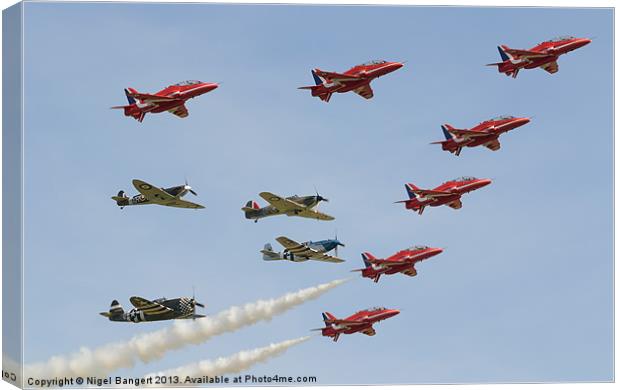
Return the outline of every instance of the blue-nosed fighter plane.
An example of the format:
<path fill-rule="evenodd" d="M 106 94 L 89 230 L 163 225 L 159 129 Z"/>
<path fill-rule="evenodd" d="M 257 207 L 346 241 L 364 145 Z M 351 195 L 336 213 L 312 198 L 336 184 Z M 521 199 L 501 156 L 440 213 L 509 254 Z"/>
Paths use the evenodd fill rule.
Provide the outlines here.
<path fill-rule="evenodd" d="M 275 239 L 285 248 L 283 252 L 275 252 L 269 243 L 265 244 L 264 249 L 260 251 L 263 255 L 263 260 L 269 261 L 278 260 L 286 260 L 296 262 L 301 262 L 309 260 L 314 260 L 337 263 L 344 262 L 344 260 L 338 258 L 337 250 L 339 246 L 346 246 L 336 238 L 318 241 L 314 242 L 310 241 L 299 243 L 286 237 L 282 236 Z M 335 250 L 335 256 L 330 256 L 325 253 Z"/>

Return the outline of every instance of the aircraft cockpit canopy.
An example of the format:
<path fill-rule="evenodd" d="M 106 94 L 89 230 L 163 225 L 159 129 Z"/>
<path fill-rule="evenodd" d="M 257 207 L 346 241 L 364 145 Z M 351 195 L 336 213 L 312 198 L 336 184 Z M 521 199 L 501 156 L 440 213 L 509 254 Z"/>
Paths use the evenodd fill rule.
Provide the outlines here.
<path fill-rule="evenodd" d="M 516 117 L 509 115 L 502 115 L 489 119 L 492 121 L 497 121 L 502 120 L 513 119 Z"/>
<path fill-rule="evenodd" d="M 453 181 L 458 181 L 456 182 L 465 181 L 472 181 L 477 179 L 475 177 L 464 176 L 460 177 L 453 179 Z"/>
<path fill-rule="evenodd" d="M 361 64 L 361 66 L 364 66 L 377 65 L 386 63 L 388 61 L 382 60 L 372 60 Z"/>
<path fill-rule="evenodd" d="M 574 39 L 576 38 L 572 36 L 564 35 L 566 36 L 561 36 L 555 37 L 545 42 L 555 42 L 567 40 Z"/>
<path fill-rule="evenodd" d="M 202 83 L 201 81 L 197 80 L 185 80 L 187 81 L 182 81 L 178 83 L 174 84 L 174 86 L 187 86 L 194 85 Z"/>
<path fill-rule="evenodd" d="M 424 250 L 429 248 L 428 246 L 420 245 L 414 245 L 409 248 L 409 250 Z"/>

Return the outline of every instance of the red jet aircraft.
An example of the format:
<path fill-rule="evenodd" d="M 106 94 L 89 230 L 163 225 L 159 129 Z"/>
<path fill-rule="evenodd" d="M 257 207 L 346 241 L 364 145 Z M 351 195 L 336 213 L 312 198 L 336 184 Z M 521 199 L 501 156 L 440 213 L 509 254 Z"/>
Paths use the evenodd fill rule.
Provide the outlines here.
<path fill-rule="evenodd" d="M 487 66 L 497 66 L 499 72 L 516 78 L 520 69 L 531 69 L 539 67 L 552 74 L 558 71 L 558 67 L 557 60 L 559 56 L 589 44 L 592 40 L 584 38 L 577 38 L 570 36 L 565 36 L 552 39 L 541 43 L 528 50 L 512 49 L 504 45 L 498 47 L 502 62 L 487 64 Z"/>
<path fill-rule="evenodd" d="M 474 147 L 482 145 L 493 151 L 500 149 L 499 135 L 531 122 L 529 118 L 521 118 L 510 116 L 501 116 L 484 121 L 470 129 L 457 129 L 448 124 L 441 125 L 446 140 L 433 142 L 430 144 L 441 144 L 443 149 L 459 156 L 463 147 Z"/>
<path fill-rule="evenodd" d="M 352 91 L 367 99 L 373 98 L 373 91 L 370 86 L 370 82 L 374 79 L 394 71 L 402 67 L 405 64 L 401 62 L 389 62 L 382 60 L 376 60 L 355 66 L 343 73 L 328 72 L 317 69 L 312 70 L 312 74 L 315 81 L 316 85 L 310 86 L 299 87 L 299 89 L 310 89 L 312 96 L 318 96 L 322 101 L 329 102 L 330 98 L 333 93 L 343 93 Z"/>
<path fill-rule="evenodd" d="M 402 250 L 385 259 L 379 259 L 368 252 L 361 253 L 366 268 L 353 270 L 352 272 L 362 271 L 362 277 L 373 279 L 376 284 L 379 280 L 381 275 L 385 274 L 389 275 L 397 273 L 401 273 L 411 277 L 416 276 L 417 272 L 415 268 L 416 263 L 437 255 L 444 251 L 440 248 L 433 248 L 426 246 L 415 246 Z"/>
<path fill-rule="evenodd" d="M 132 88 L 126 88 L 125 92 L 129 105 L 110 107 L 113 109 L 124 109 L 125 116 L 130 116 L 141 122 L 142 122 L 146 113 L 159 113 L 167 111 L 181 118 L 188 117 L 188 111 L 185 106 L 185 102 L 190 99 L 211 91 L 217 88 L 219 84 L 213 83 L 206 83 L 194 80 L 189 80 L 172 85 L 154 94 L 139 93 L 138 91 Z"/>
<path fill-rule="evenodd" d="M 344 319 L 338 319 L 329 312 L 322 313 L 325 324 L 325 328 L 313 329 L 314 330 L 320 330 L 323 336 L 332 337 L 335 343 L 341 334 L 350 334 L 360 332 L 369 336 L 374 336 L 376 333 L 373 324 L 399 314 L 399 310 L 377 307 L 360 311 Z"/>
<path fill-rule="evenodd" d="M 443 205 L 447 205 L 454 209 L 459 209 L 462 207 L 461 196 L 466 193 L 476 190 L 493 182 L 489 179 L 480 179 L 473 177 L 463 177 L 448 181 L 431 190 L 427 190 L 421 189 L 411 183 L 405 184 L 406 189 L 410 199 L 396 202 L 394 203 L 405 203 L 406 209 L 410 209 L 416 211 L 421 215 L 425 207 L 429 206 L 433 207 Z"/>

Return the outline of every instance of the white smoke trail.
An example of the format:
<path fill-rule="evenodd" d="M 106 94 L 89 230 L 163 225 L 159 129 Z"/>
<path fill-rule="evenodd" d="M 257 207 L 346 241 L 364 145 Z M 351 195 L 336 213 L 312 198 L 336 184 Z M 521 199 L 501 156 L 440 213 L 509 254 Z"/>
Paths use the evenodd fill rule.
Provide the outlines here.
<path fill-rule="evenodd" d="M 135 336 L 129 341 L 108 344 L 95 349 L 84 347 L 69 356 L 53 356 L 47 362 L 31 364 L 24 367 L 25 376 L 50 378 L 51 377 L 106 376 L 118 369 L 133 367 L 137 358 L 146 363 L 161 358 L 169 351 L 179 349 L 191 344 L 200 344 L 219 334 L 232 332 L 260 321 L 268 321 L 273 317 L 308 301 L 316 298 L 349 280 L 341 279 L 313 287 L 303 289 L 268 300 L 261 300 L 241 306 L 233 306 L 215 315 L 195 320 L 174 321 L 172 326 L 156 331 Z"/>
<path fill-rule="evenodd" d="M 295 339 L 287 340 L 277 343 L 273 343 L 264 347 L 248 350 L 244 350 L 226 357 L 221 357 L 214 360 L 205 360 L 187 365 L 147 375 L 144 377 L 167 376 L 178 376 L 182 385 L 187 385 L 192 383 L 184 383 L 187 377 L 195 378 L 210 377 L 241 372 L 246 370 L 256 364 L 264 362 L 281 354 L 287 351 L 289 348 L 309 340 L 312 336 L 306 336 Z"/>

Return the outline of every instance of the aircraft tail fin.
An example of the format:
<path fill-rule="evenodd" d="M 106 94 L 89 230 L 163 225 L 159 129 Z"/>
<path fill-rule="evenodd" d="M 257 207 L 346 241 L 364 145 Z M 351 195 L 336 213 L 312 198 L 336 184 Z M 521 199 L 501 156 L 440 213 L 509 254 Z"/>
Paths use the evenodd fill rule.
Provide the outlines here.
<path fill-rule="evenodd" d="M 130 105 L 135 104 L 136 102 L 135 98 L 134 98 L 130 95 L 137 92 L 135 89 L 131 88 L 125 88 L 124 91 L 129 104 Z"/>
<path fill-rule="evenodd" d="M 322 313 L 323 319 L 326 325 L 333 323 L 336 318 L 334 315 L 329 312 L 324 312 Z"/>
<path fill-rule="evenodd" d="M 410 199 L 415 199 L 416 197 L 416 195 L 414 191 L 420 189 L 412 183 L 406 183 L 405 186 L 407 193 Z"/>
<path fill-rule="evenodd" d="M 446 139 L 446 140 L 450 140 L 454 138 L 454 137 L 450 131 L 450 130 L 454 129 L 451 125 L 447 124 L 445 124 L 441 126 L 443 132 Z"/>
<path fill-rule="evenodd" d="M 255 201 L 251 200 L 247 202 L 243 208 L 242 206 L 242 210 L 246 212 L 256 211 L 260 209 L 260 207 L 258 203 Z"/>
<path fill-rule="evenodd" d="M 263 260 L 268 261 L 283 260 L 281 254 L 273 251 L 273 248 L 270 243 L 268 243 L 264 245 L 264 249 L 260 251 L 263 255 L 263 257 L 262 255 Z"/>
<path fill-rule="evenodd" d="M 512 56 L 505 50 L 509 49 L 509 47 L 505 45 L 501 45 L 497 47 L 501 57 L 502 61 L 507 61 L 512 59 Z"/>
<path fill-rule="evenodd" d="M 374 255 L 369 252 L 363 252 L 361 256 L 366 267 L 370 266 L 371 264 L 371 260 L 375 260 L 377 259 Z"/>
<path fill-rule="evenodd" d="M 110 308 L 108 312 L 103 312 L 99 313 L 99 314 L 112 320 L 115 318 L 121 317 L 124 314 L 124 310 L 117 300 L 113 300 L 111 303 Z"/>

